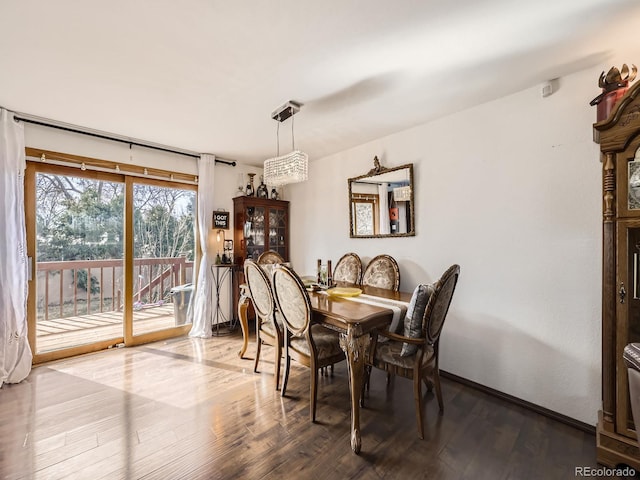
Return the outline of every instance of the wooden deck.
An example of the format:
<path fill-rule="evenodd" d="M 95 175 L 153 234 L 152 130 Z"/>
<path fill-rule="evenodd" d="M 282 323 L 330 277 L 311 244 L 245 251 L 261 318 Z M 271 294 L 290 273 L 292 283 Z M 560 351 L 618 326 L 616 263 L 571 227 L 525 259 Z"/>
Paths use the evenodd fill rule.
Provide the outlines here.
<path fill-rule="evenodd" d="M 40 353 L 122 337 L 123 333 L 123 312 L 113 311 L 71 317 L 38 321 L 36 329 L 36 342 L 38 354 Z M 175 326 L 173 303 L 134 311 L 134 322 L 133 329 L 134 335 L 138 335 L 168 328 Z"/>

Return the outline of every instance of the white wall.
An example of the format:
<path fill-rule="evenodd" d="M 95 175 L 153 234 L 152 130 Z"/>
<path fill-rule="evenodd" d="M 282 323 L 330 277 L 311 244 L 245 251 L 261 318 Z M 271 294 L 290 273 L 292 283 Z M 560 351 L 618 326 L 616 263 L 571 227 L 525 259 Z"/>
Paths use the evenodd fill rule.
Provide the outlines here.
<path fill-rule="evenodd" d="M 308 183 L 290 186 L 293 264 L 302 272 L 313 272 L 317 258 L 337 260 L 344 252 L 355 251 L 366 261 L 381 252 L 395 256 L 401 267 L 401 290 L 411 291 L 417 283 L 435 281 L 451 263 L 461 264 L 461 276 L 441 342 L 441 369 L 595 426 L 601 399 L 601 286 L 601 167 L 598 147 L 592 140 L 592 127 L 597 112 L 588 102 L 600 92 L 597 83 L 601 70 L 633 60 L 636 55 L 559 79 L 559 88 L 552 96 L 542 99 L 540 86 L 311 162 Z M 416 237 L 388 239 L 349 239 L 347 179 L 368 172 L 376 154 L 387 167 L 414 162 L 416 206 Z"/>

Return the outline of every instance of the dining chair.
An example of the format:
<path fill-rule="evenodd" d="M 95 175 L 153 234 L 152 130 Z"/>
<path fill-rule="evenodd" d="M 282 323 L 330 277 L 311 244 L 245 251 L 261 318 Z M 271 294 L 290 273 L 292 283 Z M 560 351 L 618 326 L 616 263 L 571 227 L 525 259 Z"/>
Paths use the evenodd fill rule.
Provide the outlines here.
<path fill-rule="evenodd" d="M 424 439 L 421 383 L 425 383 L 429 391 L 435 386 L 440 413 L 444 411 L 439 372 L 439 344 L 440 336 L 459 277 L 460 267 L 454 264 L 445 271 L 438 281 L 430 285 L 418 285 L 414 291 L 405 318 L 403 335 L 390 332 L 374 332 L 365 370 L 365 385 L 368 390 L 372 366 L 392 374 L 413 380 L 414 398 L 420 439 Z M 365 387 L 362 389 L 361 405 L 363 404 Z M 386 337 L 387 341 L 378 340 L 379 336 Z"/>
<path fill-rule="evenodd" d="M 339 344 L 339 333 L 312 322 L 312 309 L 309 296 L 299 276 L 289 267 L 285 265 L 279 265 L 273 272 L 272 283 L 277 306 L 281 314 L 286 331 L 284 336 L 285 356 L 285 367 L 281 391 L 281 396 L 285 396 L 290 370 L 291 357 L 301 364 L 310 368 L 310 420 L 315 423 L 316 413 L 318 374 L 319 369 L 345 359 L 345 355 Z"/>
<path fill-rule="evenodd" d="M 333 281 L 338 282 L 343 282 L 353 284 L 359 284 L 362 274 L 362 263 L 360 258 L 356 253 L 350 252 L 342 256 L 338 261 L 335 266 L 333 274 Z"/>
<path fill-rule="evenodd" d="M 278 253 L 272 250 L 268 250 L 260 254 L 257 259 L 257 263 L 262 265 L 269 264 L 277 264 L 285 262 L 284 258 Z"/>
<path fill-rule="evenodd" d="M 361 285 L 366 286 L 370 286 L 387 289 L 395 291 L 399 291 L 400 279 L 400 273 L 398 265 L 394 258 L 386 254 L 382 254 L 375 257 L 368 263 L 362 275 Z"/>
<path fill-rule="evenodd" d="M 633 421 L 634 421 L 636 433 L 640 427 L 640 343 L 631 343 L 626 345 L 623 351 L 623 360 L 627 368 L 627 375 L 629 390 L 629 397 Z M 638 445 L 640 445 L 640 435 L 638 435 Z"/>
<path fill-rule="evenodd" d="M 275 351 L 274 366 L 275 383 L 276 391 L 279 387 L 280 371 L 282 353 L 284 342 L 284 328 L 275 307 L 275 302 L 269 278 L 263 268 L 251 259 L 247 259 L 244 263 L 244 272 L 251 299 L 256 313 L 256 339 L 257 347 L 254 368 L 254 372 L 258 373 L 258 367 L 262 344 L 273 346 Z"/>

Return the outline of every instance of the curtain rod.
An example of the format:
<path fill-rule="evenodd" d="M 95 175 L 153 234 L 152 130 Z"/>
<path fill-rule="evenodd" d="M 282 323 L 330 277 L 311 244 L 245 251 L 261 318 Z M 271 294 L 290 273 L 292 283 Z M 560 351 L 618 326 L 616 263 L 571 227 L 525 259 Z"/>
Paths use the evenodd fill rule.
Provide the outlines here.
<path fill-rule="evenodd" d="M 193 153 L 189 153 L 153 145 L 111 136 L 77 129 L 63 126 L 23 117 L 22 117 L 17 114 L 13 116 L 16 121 L 20 121 L 37 125 L 85 135 L 108 140 L 137 146 L 175 154 L 182 155 L 194 158 L 200 158 L 200 155 Z M 214 162 L 229 165 L 234 167 L 236 166 L 236 162 L 216 158 Z"/>

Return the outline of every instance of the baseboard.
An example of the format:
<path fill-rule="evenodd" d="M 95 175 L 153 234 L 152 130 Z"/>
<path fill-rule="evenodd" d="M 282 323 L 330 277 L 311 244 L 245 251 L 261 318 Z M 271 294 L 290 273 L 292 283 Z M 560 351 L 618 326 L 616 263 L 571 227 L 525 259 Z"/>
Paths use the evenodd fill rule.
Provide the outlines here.
<path fill-rule="evenodd" d="M 565 424 L 571 426 L 584 432 L 595 436 L 596 432 L 596 427 L 551 410 L 540 406 L 519 398 L 499 391 L 440 369 L 441 376 L 456 382 L 475 389 L 504 400 Z"/>

